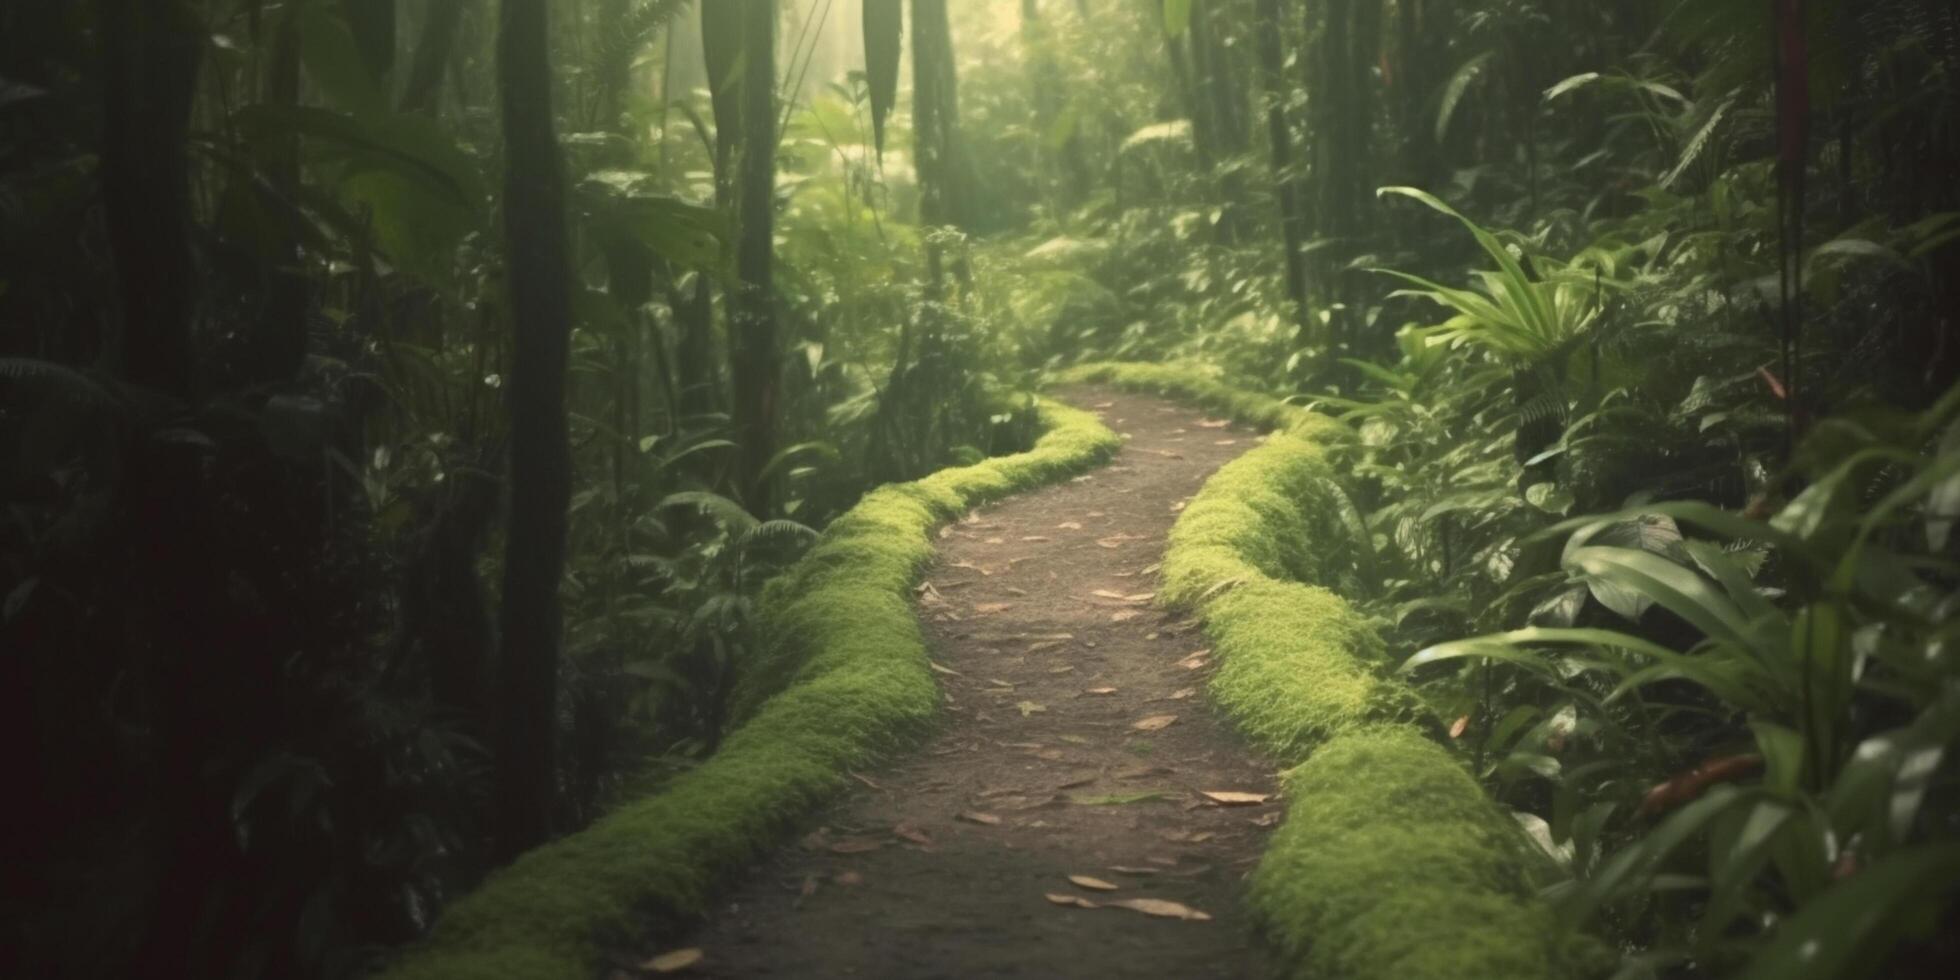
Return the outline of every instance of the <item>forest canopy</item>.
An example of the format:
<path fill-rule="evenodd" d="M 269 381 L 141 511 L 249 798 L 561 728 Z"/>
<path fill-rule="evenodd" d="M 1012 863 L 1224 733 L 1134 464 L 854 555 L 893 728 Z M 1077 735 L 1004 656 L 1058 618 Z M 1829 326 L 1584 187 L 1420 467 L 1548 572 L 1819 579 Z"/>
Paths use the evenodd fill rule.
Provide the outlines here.
<path fill-rule="evenodd" d="M 1960 6 L 1938 0 L 93 0 L 0 5 L 0 714 L 22 774 L 6 835 L 6 956 L 18 976 L 309 977 L 598 976 L 712 967 L 730 903 L 766 860 L 921 860 L 979 833 L 1097 842 L 1114 812 L 1205 858 L 1200 873 L 1124 859 L 1029 903 L 1079 929 L 1212 926 L 1192 955 L 1251 956 L 1274 977 L 1944 977 L 1960 958 L 1953 900 L 1960 877 L 1960 534 Z M 1020 816 L 983 789 L 936 827 L 893 817 L 870 845 L 831 809 L 918 796 L 880 771 L 969 743 L 1022 752 L 1049 783 Z M 790 882 L 797 912 L 822 887 L 905 908 L 875 877 L 828 866 Z M 1080 970 L 1053 936 L 1010 965 L 1028 976 Z M 1153 645 L 1184 645 L 1147 682 L 1107 679 Z M 1197 753 L 1260 788 L 1175 782 Z M 1033 611 L 1071 589 L 1094 622 Z M 1060 727 L 1103 709 L 1105 734 Z"/>

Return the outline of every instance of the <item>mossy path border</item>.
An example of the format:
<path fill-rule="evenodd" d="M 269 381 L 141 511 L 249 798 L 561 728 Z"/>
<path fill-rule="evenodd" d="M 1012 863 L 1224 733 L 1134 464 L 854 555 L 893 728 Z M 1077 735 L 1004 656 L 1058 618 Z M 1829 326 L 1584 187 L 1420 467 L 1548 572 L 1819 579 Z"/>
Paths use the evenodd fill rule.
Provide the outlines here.
<path fill-rule="evenodd" d="M 799 819 L 844 788 L 848 771 L 912 742 L 928 728 L 938 697 L 908 593 L 933 553 L 932 530 L 978 505 L 1074 475 L 1112 457 L 1122 441 L 1091 414 L 1046 400 L 1038 408 L 1044 433 L 1030 451 L 938 472 L 918 481 L 878 488 L 830 525 L 808 553 L 766 589 L 757 607 L 765 658 L 737 690 L 741 723 L 712 758 L 647 798 L 622 806 L 585 829 L 526 854 L 447 909 L 429 938 L 381 975 L 391 980 L 588 980 L 600 967 L 606 943 L 628 939 L 650 920 L 693 918 L 703 913 L 717 886 L 784 838 Z"/>
<path fill-rule="evenodd" d="M 1248 737 L 1286 766 L 1287 815 L 1252 876 L 1249 900 L 1293 977 L 1326 980 L 1535 980 L 1588 973 L 1589 943 L 1565 937 L 1533 885 L 1531 845 L 1451 752 L 1437 741 L 1441 726 L 1409 688 L 1391 675 L 1383 640 L 1346 599 L 1325 587 L 1367 557 L 1368 544 L 1351 530 L 1356 518 L 1327 456 L 1328 446 L 1353 437 L 1345 425 L 1273 398 L 1236 389 L 1197 368 L 1106 362 L 1063 371 L 1057 382 L 1100 383 L 1188 400 L 1274 432 L 1264 443 L 1214 473 L 1188 505 L 1169 536 L 1158 601 L 1201 617 L 1220 666 L 1208 689 L 1213 701 Z"/>

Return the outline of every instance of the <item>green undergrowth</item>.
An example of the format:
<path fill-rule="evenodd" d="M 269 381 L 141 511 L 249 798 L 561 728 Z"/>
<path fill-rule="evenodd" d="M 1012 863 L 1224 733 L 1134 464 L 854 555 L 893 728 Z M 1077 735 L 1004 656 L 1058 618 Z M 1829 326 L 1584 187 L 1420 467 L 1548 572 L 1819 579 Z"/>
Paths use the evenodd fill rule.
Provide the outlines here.
<path fill-rule="evenodd" d="M 940 472 L 919 481 L 877 489 L 830 525 L 808 554 L 766 589 L 757 609 L 767 655 L 743 680 L 738 693 L 742 722 L 715 756 L 650 797 L 622 806 L 587 829 L 528 853 L 447 910 L 428 941 L 384 975 L 392 980 L 584 980 L 594 974 L 606 943 L 626 940 L 648 925 L 701 915 L 719 883 L 784 837 L 805 814 L 843 787 L 848 769 L 864 765 L 921 735 L 934 715 L 938 695 L 908 593 L 933 551 L 931 530 L 974 506 L 1080 472 L 1112 455 L 1121 441 L 1088 413 L 1045 401 L 1040 412 L 1045 433 L 1030 451 Z"/>
<path fill-rule="evenodd" d="M 1188 505 L 1171 532 L 1163 563 L 1160 602 L 1200 615 L 1220 666 L 1209 687 L 1212 699 L 1252 741 L 1287 766 L 1288 819 L 1263 855 L 1250 895 L 1252 906 L 1284 954 L 1291 976 L 1324 980 L 1456 980 L 1463 977 L 1525 979 L 1575 976 L 1586 945 L 1564 943 L 1548 909 L 1534 895 L 1530 843 L 1437 738 L 1443 727 L 1417 695 L 1394 676 L 1381 635 L 1343 596 L 1359 596 L 1372 576 L 1369 538 L 1324 450 L 1350 434 L 1340 423 L 1269 397 L 1235 390 L 1199 368 L 1099 363 L 1062 373 L 1060 383 L 1103 383 L 1183 398 L 1274 432 L 1259 446 L 1218 470 Z"/>

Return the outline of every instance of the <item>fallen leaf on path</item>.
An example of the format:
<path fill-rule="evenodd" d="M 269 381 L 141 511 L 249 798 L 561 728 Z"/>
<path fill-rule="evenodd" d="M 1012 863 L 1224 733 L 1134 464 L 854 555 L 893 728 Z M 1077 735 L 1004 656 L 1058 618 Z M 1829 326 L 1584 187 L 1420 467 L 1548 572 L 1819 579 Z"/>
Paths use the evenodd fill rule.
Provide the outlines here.
<path fill-rule="evenodd" d="M 1470 722 L 1470 715 L 1464 715 L 1455 720 L 1449 730 L 1449 735 L 1451 739 L 1456 739 L 1461 737 L 1467 729 Z"/>
<path fill-rule="evenodd" d="M 1254 793 L 1235 791 L 1202 791 L 1202 795 L 1220 804 L 1234 806 L 1244 806 L 1264 804 L 1272 798 L 1271 794 Z"/>
<path fill-rule="evenodd" d="M 1016 685 L 1011 682 L 995 678 L 989 678 L 988 681 L 992 685 L 1009 690 L 1015 689 Z"/>
<path fill-rule="evenodd" d="M 1096 597 L 1120 601 L 1133 601 L 1130 597 L 1124 593 L 1107 589 L 1099 589 L 1092 592 L 1092 595 Z"/>
<path fill-rule="evenodd" d="M 985 539 L 984 543 L 991 545 L 1005 544 L 1005 539 L 1001 537 L 992 537 Z"/>
<path fill-rule="evenodd" d="M 1120 890 L 1118 885 L 1092 876 L 1071 874 L 1068 879 L 1071 883 L 1086 889 L 1100 891 L 1113 891 Z"/>
<path fill-rule="evenodd" d="M 808 898 L 814 896 L 818 890 L 818 879 L 814 876 L 806 876 L 802 882 L 799 891 L 800 898 Z"/>
<path fill-rule="evenodd" d="M 701 963 L 705 958 L 705 952 L 698 948 L 685 948 L 657 955 L 639 965 L 642 970 L 660 974 L 670 974 L 689 969 Z"/>
<path fill-rule="evenodd" d="M 905 823 L 901 823 L 894 826 L 893 831 L 894 836 L 922 846 L 930 846 L 932 842 L 931 838 L 922 830 L 914 826 Z"/>
<path fill-rule="evenodd" d="M 1079 530 L 1084 527 L 1080 522 L 1070 521 L 1057 524 L 1057 529 L 1068 530 Z"/>
<path fill-rule="evenodd" d="M 996 815 L 975 811 L 967 811 L 958 814 L 957 819 L 972 823 L 989 826 L 998 826 L 1002 824 L 1002 818 Z"/>
<path fill-rule="evenodd" d="M 1196 670 L 1208 666 L 1210 650 L 1200 650 L 1179 661 L 1177 665 L 1187 670 Z"/>
<path fill-rule="evenodd" d="M 1093 409 L 1102 410 L 1114 407 L 1115 403 L 1110 401 L 1106 401 L 1092 406 Z"/>
<path fill-rule="evenodd" d="M 1083 692 L 1086 695 L 1094 695 L 1098 696 L 1117 694 L 1118 689 L 1114 687 L 1097 687 L 1088 689 Z"/>
<path fill-rule="evenodd" d="M 1222 420 L 1207 419 L 1197 422 L 1198 427 L 1209 429 L 1218 429 L 1227 427 L 1231 424 L 1229 420 Z"/>
<path fill-rule="evenodd" d="M 1044 897 L 1048 902 L 1060 906 L 1088 909 L 1095 909 L 1101 907 L 1096 903 L 1078 895 L 1055 893 L 1046 893 Z"/>
<path fill-rule="evenodd" d="M 1187 687 L 1174 692 L 1165 700 L 1185 700 L 1195 696 L 1198 692 L 1198 689 L 1194 687 Z"/>
<path fill-rule="evenodd" d="M 1020 540 L 1023 542 L 1032 543 L 1048 542 L 1053 539 L 1046 536 L 1038 535 L 1023 536 Z"/>
<path fill-rule="evenodd" d="M 874 790 L 882 791 L 883 787 L 879 784 L 868 777 L 855 772 L 851 772 L 850 776 L 866 786 Z"/>
<path fill-rule="evenodd" d="M 1134 731 L 1152 732 L 1164 729 L 1177 721 L 1178 716 L 1174 714 L 1148 716 L 1135 722 L 1130 726 Z"/>
<path fill-rule="evenodd" d="M 1212 839 L 1217 835 L 1213 832 L 1207 831 L 1198 832 L 1182 831 L 1172 831 L 1164 834 L 1165 840 L 1177 843 L 1202 843 Z"/>
<path fill-rule="evenodd" d="M 1281 815 L 1278 810 L 1274 810 L 1252 819 L 1250 822 L 1256 826 L 1264 828 L 1270 828 L 1277 825 L 1280 819 Z"/>
<path fill-rule="evenodd" d="M 867 853 L 879 850 L 883 845 L 881 841 L 866 839 L 847 839 L 838 841 L 830 845 L 829 850 L 836 854 L 854 854 Z"/>
<path fill-rule="evenodd" d="M 1134 602 L 1149 602 L 1155 598 L 1155 592 L 1145 592 L 1126 595 L 1122 597 L 1125 601 Z"/>
<path fill-rule="evenodd" d="M 1136 898 L 1105 903 L 1105 907 L 1130 909 L 1153 917 L 1172 918 L 1187 921 L 1209 921 L 1213 918 L 1208 914 L 1177 902 L 1162 899 Z"/>
<path fill-rule="evenodd" d="M 834 876 L 834 880 L 837 884 L 847 886 L 857 886 L 863 884 L 864 880 L 861 874 L 855 871 L 846 871 Z"/>
<path fill-rule="evenodd" d="M 1108 869 L 1114 873 L 1136 876 L 1146 876 L 1159 874 L 1159 870 L 1155 868 L 1134 866 L 1114 865 Z"/>
<path fill-rule="evenodd" d="M 1221 439 L 1215 441 L 1213 445 L 1222 446 L 1229 446 L 1236 445 L 1237 441 L 1236 439 Z"/>
<path fill-rule="evenodd" d="M 1048 710 L 1046 706 L 1032 701 L 1023 700 L 1016 705 L 1021 714 L 1024 718 L 1036 713 L 1044 713 Z"/>
<path fill-rule="evenodd" d="M 1024 597 L 1029 594 L 1027 590 L 1016 587 L 1010 587 L 1005 590 L 1012 595 L 1019 597 Z"/>
<path fill-rule="evenodd" d="M 1000 602 L 978 604 L 972 608 L 976 614 L 992 614 L 1006 611 L 1012 607 L 1012 603 Z"/>
<path fill-rule="evenodd" d="M 1072 665 L 1064 664 L 1050 669 L 1048 673 L 1060 675 L 1073 672 L 1076 668 Z"/>
<path fill-rule="evenodd" d="M 1139 610 L 1129 609 L 1116 612 L 1111 617 L 1111 622 L 1116 623 L 1125 622 L 1137 618 L 1143 614 Z"/>
<path fill-rule="evenodd" d="M 1083 787 L 1095 783 L 1099 777 L 1092 775 L 1079 778 L 1061 784 L 1056 788 L 1064 790 Z"/>

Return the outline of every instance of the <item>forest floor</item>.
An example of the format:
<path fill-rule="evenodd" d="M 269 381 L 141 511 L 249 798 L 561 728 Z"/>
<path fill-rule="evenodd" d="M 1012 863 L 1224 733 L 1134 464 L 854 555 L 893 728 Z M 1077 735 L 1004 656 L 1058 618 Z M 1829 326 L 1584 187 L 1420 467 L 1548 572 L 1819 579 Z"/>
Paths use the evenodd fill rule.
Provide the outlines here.
<path fill-rule="evenodd" d="M 1150 597 L 1168 531 L 1184 503 L 1216 468 L 1257 443 L 1258 435 L 1169 402 L 1094 387 L 1065 391 L 1064 400 L 1095 411 L 1129 441 L 1110 465 L 1072 481 L 1004 501 L 941 530 L 938 559 L 918 591 L 917 606 L 945 701 L 945 721 L 929 744 L 879 771 L 858 774 L 853 793 L 818 818 L 822 825 L 754 871 L 688 945 L 702 953 L 696 975 L 724 977 L 1257 977 L 1267 972 L 1241 900 L 1242 884 L 1280 815 L 1274 772 L 1211 711 L 1202 693 L 1210 659 L 1198 624 L 1156 611 Z"/>

